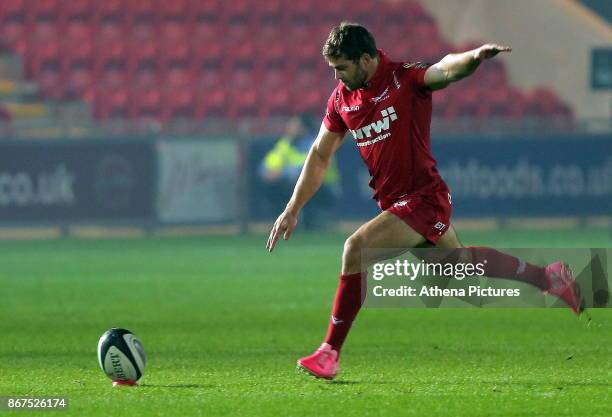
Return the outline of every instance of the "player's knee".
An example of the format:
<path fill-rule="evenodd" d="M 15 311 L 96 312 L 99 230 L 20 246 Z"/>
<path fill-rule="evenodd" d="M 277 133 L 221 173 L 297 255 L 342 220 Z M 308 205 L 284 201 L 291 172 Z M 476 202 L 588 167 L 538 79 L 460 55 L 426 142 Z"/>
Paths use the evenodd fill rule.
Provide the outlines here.
<path fill-rule="evenodd" d="M 359 234 L 354 234 L 349 237 L 345 242 L 344 246 L 343 257 L 346 262 L 355 263 L 355 262 L 360 263 L 362 249 L 365 247 L 365 239 Z"/>

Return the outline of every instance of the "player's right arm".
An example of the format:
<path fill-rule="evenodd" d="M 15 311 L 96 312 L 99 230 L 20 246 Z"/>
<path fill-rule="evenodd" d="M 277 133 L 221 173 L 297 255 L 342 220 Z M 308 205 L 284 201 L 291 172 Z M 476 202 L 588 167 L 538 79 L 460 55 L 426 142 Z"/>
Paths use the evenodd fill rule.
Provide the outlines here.
<path fill-rule="evenodd" d="M 331 162 L 334 154 L 341 144 L 345 134 L 328 130 L 324 124 L 322 124 L 316 139 L 311 147 L 291 197 L 285 209 L 277 219 L 274 224 L 271 231 L 265 248 L 271 253 L 282 233 L 285 240 L 289 238 L 296 226 L 298 217 L 301 210 L 304 206 L 320 187 L 324 179 L 325 173 Z"/>

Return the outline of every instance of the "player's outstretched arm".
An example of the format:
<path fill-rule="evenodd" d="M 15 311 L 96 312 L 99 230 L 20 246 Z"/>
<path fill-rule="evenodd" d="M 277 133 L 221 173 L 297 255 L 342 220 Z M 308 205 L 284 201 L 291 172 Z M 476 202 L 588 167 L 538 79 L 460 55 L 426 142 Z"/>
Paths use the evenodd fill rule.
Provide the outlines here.
<path fill-rule="evenodd" d="M 491 58 L 502 52 L 511 52 L 511 47 L 491 43 L 483 45 L 476 49 L 461 53 L 447 55 L 442 60 L 428 68 L 425 74 L 425 82 L 427 86 L 434 90 L 444 88 L 451 83 L 466 77 L 472 74 L 483 60 Z"/>
<path fill-rule="evenodd" d="M 297 225 L 298 217 L 300 211 L 307 202 L 316 192 L 322 184 L 326 170 L 330 164 L 334 154 L 342 142 L 344 134 L 329 131 L 322 123 L 319 133 L 310 150 L 295 187 L 292 196 L 285 209 L 276 220 L 272 228 L 265 248 L 271 253 L 274 248 L 281 235 L 287 241 Z"/>

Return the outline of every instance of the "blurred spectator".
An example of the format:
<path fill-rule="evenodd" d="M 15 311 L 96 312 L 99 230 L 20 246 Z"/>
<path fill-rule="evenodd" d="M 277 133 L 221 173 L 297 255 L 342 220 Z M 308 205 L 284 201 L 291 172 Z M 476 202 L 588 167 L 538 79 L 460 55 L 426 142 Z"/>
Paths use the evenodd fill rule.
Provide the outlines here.
<path fill-rule="evenodd" d="M 305 116 L 296 116 L 289 119 L 283 136 L 279 138 L 275 145 L 264 157 L 259 167 L 258 172 L 263 185 L 262 189 L 263 193 L 264 203 L 272 214 L 282 210 L 285 203 L 291 196 L 294 186 L 317 134 L 317 130 L 311 119 Z M 302 223 L 307 230 L 324 227 L 334 206 L 339 182 L 338 170 L 334 161 L 327 171 L 321 188 L 302 211 Z"/>

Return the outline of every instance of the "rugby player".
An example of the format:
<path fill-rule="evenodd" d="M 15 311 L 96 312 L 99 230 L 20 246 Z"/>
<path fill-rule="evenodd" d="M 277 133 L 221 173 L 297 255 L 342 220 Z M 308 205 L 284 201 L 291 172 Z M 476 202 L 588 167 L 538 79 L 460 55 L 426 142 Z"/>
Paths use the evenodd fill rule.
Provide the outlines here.
<path fill-rule="evenodd" d="M 340 276 L 326 338 L 321 346 L 311 355 L 298 360 L 298 366 L 317 377 L 331 379 L 336 376 L 342 346 L 363 301 L 362 292 L 367 266 L 380 259 L 362 259 L 368 256 L 364 249 L 433 247 L 444 248 L 464 248 L 451 224 L 451 193 L 437 170 L 430 148 L 430 128 L 432 109 L 432 92 L 444 88 L 474 73 L 482 61 L 511 51 L 511 47 L 490 43 L 470 51 L 447 55 L 436 64 L 394 62 L 382 51 L 378 49 L 371 33 L 359 24 L 343 22 L 332 30 L 322 49 L 322 53 L 339 83 L 330 95 L 321 128 L 308 156 L 289 202 L 272 227 L 266 246 L 271 253 L 281 235 L 287 241 L 296 227 L 300 211 L 320 187 L 333 155 L 349 130 L 371 176 L 370 184 L 381 213 L 360 227 L 345 241 Z M 564 300 L 577 315 L 582 311 L 579 289 L 568 266 L 559 261 L 545 267 L 536 266 L 491 248 L 471 247 L 462 250 L 473 264 L 486 260 L 485 276 L 510 279 L 528 283 Z"/>

